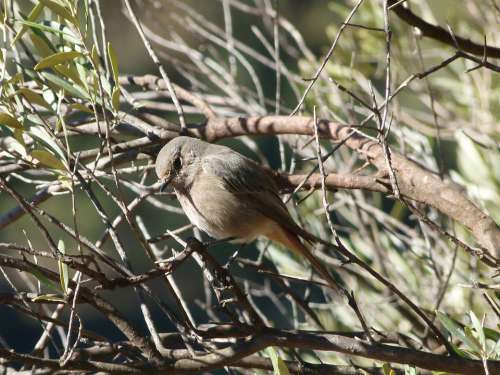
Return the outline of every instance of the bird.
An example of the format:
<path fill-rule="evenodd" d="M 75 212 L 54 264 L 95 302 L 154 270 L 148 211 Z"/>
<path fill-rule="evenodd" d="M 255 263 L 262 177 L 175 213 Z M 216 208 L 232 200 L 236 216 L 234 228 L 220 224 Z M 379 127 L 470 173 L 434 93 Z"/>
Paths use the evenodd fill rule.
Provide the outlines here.
<path fill-rule="evenodd" d="M 164 144 L 156 159 L 155 171 L 161 184 L 160 191 L 171 185 L 184 212 L 192 224 L 216 240 L 231 239 L 236 242 L 249 243 L 260 237 L 265 237 L 306 258 L 314 268 L 332 288 L 337 289 L 337 283 L 322 263 L 315 257 L 304 243 L 324 242 L 298 225 L 291 216 L 286 206 L 280 197 L 278 187 L 270 171 L 264 168 L 254 161 L 226 146 L 214 144 L 189 136 L 179 136 Z"/>

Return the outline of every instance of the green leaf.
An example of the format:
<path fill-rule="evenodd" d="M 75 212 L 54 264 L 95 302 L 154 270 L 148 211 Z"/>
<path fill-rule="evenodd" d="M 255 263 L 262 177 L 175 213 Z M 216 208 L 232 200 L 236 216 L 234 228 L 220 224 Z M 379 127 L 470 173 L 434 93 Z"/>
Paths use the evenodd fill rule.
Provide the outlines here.
<path fill-rule="evenodd" d="M 98 50 L 95 44 L 92 47 L 91 54 L 91 58 L 94 65 L 96 69 L 100 66 L 100 59 Z"/>
<path fill-rule="evenodd" d="M 62 18 L 67 20 L 73 24 L 77 23 L 75 18 L 71 13 L 71 11 L 67 9 L 63 6 L 51 0 L 39 0 L 40 2 L 41 3 L 47 7 L 53 12 Z"/>
<path fill-rule="evenodd" d="M 480 322 L 476 315 L 475 315 L 473 311 L 470 311 L 469 315 L 470 315 L 472 326 L 473 326 L 475 331 L 476 331 L 476 335 L 480 345 L 482 349 L 486 348 L 486 339 L 482 324 Z"/>
<path fill-rule="evenodd" d="M 71 33 L 70 29 L 66 26 L 53 21 L 44 21 L 42 24 L 23 20 L 17 20 L 21 23 L 32 28 L 60 35 L 68 42 L 76 45 L 80 45 L 82 44 L 78 37 Z"/>
<path fill-rule="evenodd" d="M 120 99 L 121 91 L 119 87 L 115 87 L 113 90 L 112 99 L 112 105 L 115 111 L 118 112 L 120 108 Z"/>
<path fill-rule="evenodd" d="M 31 10 L 27 18 L 27 21 L 31 22 L 35 21 L 39 17 L 43 10 L 44 6 L 43 4 L 39 3 Z M 14 45 L 24 34 L 28 29 L 28 25 L 24 24 L 21 29 L 15 37 L 11 43 L 11 45 Z"/>
<path fill-rule="evenodd" d="M 108 47 L 107 45 L 108 52 L 108 56 L 111 64 L 113 75 L 114 81 L 117 86 L 118 83 L 118 78 L 119 74 L 118 65 L 118 60 L 114 49 L 111 44 L 111 43 L 108 42 Z"/>
<path fill-rule="evenodd" d="M 23 127 L 22 125 L 17 119 L 10 115 L 6 113 L 0 113 L 0 125 L 4 125 L 13 128 L 18 129 L 22 129 Z"/>
<path fill-rule="evenodd" d="M 26 100 L 30 102 L 32 104 L 37 104 L 51 110 L 50 106 L 41 95 L 30 89 L 26 88 L 21 88 L 15 92 L 14 95 L 20 95 L 24 96 Z"/>
<path fill-rule="evenodd" d="M 383 370 L 384 375 L 395 375 L 395 373 L 393 369 L 392 368 L 390 363 L 384 363 L 382 368 Z"/>
<path fill-rule="evenodd" d="M 478 345 L 477 341 L 470 338 L 459 325 L 445 314 L 437 310 L 436 313 L 438 318 L 448 331 L 451 334 L 461 341 L 465 345 L 470 349 L 475 351 L 480 354 L 482 348 Z"/>
<path fill-rule="evenodd" d="M 84 113 L 94 114 L 94 111 L 83 104 L 79 103 L 73 103 L 69 105 L 71 108 L 77 111 L 86 112 Z"/>
<path fill-rule="evenodd" d="M 26 158 L 27 154 L 25 140 L 24 142 L 23 135 L 23 129 L 14 129 L 14 137 L 16 141 L 11 143 L 10 148 L 16 152 L 24 158 Z"/>
<path fill-rule="evenodd" d="M 73 65 L 68 66 L 60 65 L 59 65 L 54 67 L 54 71 L 55 70 L 62 75 L 72 81 L 78 84 L 78 85 L 82 85 L 83 83 L 80 78 L 79 74 L 77 70 Z"/>
<path fill-rule="evenodd" d="M 60 279 L 62 289 L 65 295 L 67 294 L 69 281 L 69 273 L 67 264 L 66 264 L 60 259 L 59 258 L 58 263 L 58 264 Z M 63 240 L 61 239 L 58 243 L 58 250 L 62 253 L 60 254 L 65 255 L 65 245 Z"/>
<path fill-rule="evenodd" d="M 35 33 L 31 33 L 30 38 L 33 44 L 37 50 L 39 54 L 43 57 L 45 57 L 49 56 L 54 53 L 54 52 L 49 43 L 45 38 Z"/>
<path fill-rule="evenodd" d="M 76 65 L 75 69 L 77 73 L 82 86 L 88 94 L 90 91 L 89 84 L 87 83 L 91 81 L 92 69 L 92 64 L 87 62 L 84 64 L 77 63 L 74 65 Z"/>
<path fill-rule="evenodd" d="M 32 137 L 40 141 L 47 146 L 51 153 L 55 154 L 59 160 L 65 160 L 66 156 L 66 153 L 58 144 L 53 138 L 51 134 L 46 130 L 45 130 L 43 126 L 31 126 L 29 132 Z"/>
<path fill-rule="evenodd" d="M 88 100 L 89 98 L 87 94 L 77 85 L 72 84 L 65 80 L 52 73 L 45 72 L 41 75 L 53 84 L 63 89 L 67 93 L 75 97 Z"/>
<path fill-rule="evenodd" d="M 500 329 L 498 332 L 497 330 L 486 327 L 483 327 L 483 331 L 486 337 L 487 338 L 496 342 L 499 341 L 500 343 Z"/>
<path fill-rule="evenodd" d="M 82 53 L 75 51 L 70 51 L 66 52 L 62 52 L 56 53 L 42 59 L 39 63 L 35 65 L 34 69 L 38 71 L 60 64 L 76 59 L 76 58 L 84 56 Z"/>
<path fill-rule="evenodd" d="M 63 163 L 59 160 L 52 154 L 45 150 L 36 149 L 31 152 L 31 156 L 38 160 L 42 164 L 52 169 L 65 170 L 65 167 Z"/>
<path fill-rule="evenodd" d="M 288 369 L 283 360 L 279 357 L 277 351 L 273 348 L 275 347 L 269 347 L 268 349 L 272 363 L 274 371 L 274 375 L 290 375 Z"/>
<path fill-rule="evenodd" d="M 61 291 L 59 285 L 54 282 L 44 275 L 41 271 L 34 267 L 30 265 L 28 271 L 31 274 L 42 284 L 48 288 L 53 290 L 54 291 L 59 292 Z"/>

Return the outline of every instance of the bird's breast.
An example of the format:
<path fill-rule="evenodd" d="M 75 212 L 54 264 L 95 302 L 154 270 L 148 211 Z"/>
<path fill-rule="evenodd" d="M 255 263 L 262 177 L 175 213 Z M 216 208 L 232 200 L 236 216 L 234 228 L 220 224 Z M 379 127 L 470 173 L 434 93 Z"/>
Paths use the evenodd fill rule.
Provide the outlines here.
<path fill-rule="evenodd" d="M 203 176 L 206 178 L 199 179 L 188 189 L 176 188 L 175 191 L 179 201 L 186 215 L 192 224 L 216 239 L 235 238 L 239 239 L 244 242 L 250 242 L 263 233 L 268 225 L 268 219 L 264 217 L 258 212 L 252 209 L 250 204 L 241 197 L 227 190 L 222 183 L 216 177 L 208 176 Z"/>

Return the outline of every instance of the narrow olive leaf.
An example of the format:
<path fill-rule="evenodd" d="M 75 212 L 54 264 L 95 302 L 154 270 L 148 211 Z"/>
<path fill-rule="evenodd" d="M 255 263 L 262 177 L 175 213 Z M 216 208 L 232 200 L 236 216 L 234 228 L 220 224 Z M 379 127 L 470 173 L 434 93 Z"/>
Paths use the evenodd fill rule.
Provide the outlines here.
<path fill-rule="evenodd" d="M 481 349 L 476 340 L 472 340 L 457 323 L 450 318 L 445 314 L 439 311 L 436 311 L 437 316 L 443 325 L 448 331 L 451 334 L 461 341 L 465 345 L 470 349 L 475 351 L 479 353 Z"/>
<path fill-rule="evenodd" d="M 92 66 L 90 62 L 85 62 L 84 64 L 76 63 L 75 66 L 75 70 L 77 73 L 82 86 L 88 94 L 89 92 L 90 94 L 90 89 L 88 83 L 89 81 L 90 83 L 90 77 L 92 73 Z"/>
<path fill-rule="evenodd" d="M 480 345 L 483 349 L 486 347 L 486 338 L 483 326 L 473 311 L 470 311 L 470 316 L 472 325 L 476 331 L 477 335 L 476 335 L 479 341 Z"/>
<path fill-rule="evenodd" d="M 39 17 L 43 10 L 44 6 L 42 3 L 38 3 L 31 11 L 27 17 L 27 21 L 32 22 L 37 21 L 35 20 Z M 24 24 L 21 29 L 15 37 L 11 43 L 11 45 L 13 45 L 25 34 L 28 29 L 28 25 Z"/>
<path fill-rule="evenodd" d="M 54 85 L 60 88 L 64 89 L 65 93 L 69 94 L 75 97 L 78 97 L 82 99 L 89 99 L 88 95 L 78 86 L 70 83 L 54 74 L 45 72 L 41 75 Z"/>
<path fill-rule="evenodd" d="M 464 326 L 464 333 L 470 341 L 472 344 L 472 346 L 469 346 L 469 349 L 474 352 L 478 354 L 482 353 L 484 348 L 474 333 L 474 332 L 471 327 L 467 326 Z"/>
<path fill-rule="evenodd" d="M 390 363 L 384 363 L 382 368 L 383 370 L 384 375 L 395 375 L 395 373 L 393 369 L 392 368 Z"/>
<path fill-rule="evenodd" d="M 21 146 L 26 149 L 26 145 L 25 141 L 23 137 L 23 129 L 15 129 L 14 132 L 14 137 Z"/>
<path fill-rule="evenodd" d="M 67 302 L 64 298 L 59 296 L 60 295 L 52 294 L 44 294 L 42 295 L 37 296 L 33 298 L 32 297 L 32 302 L 45 301 L 61 303 L 65 303 Z"/>
<path fill-rule="evenodd" d="M 287 367 L 282 359 L 278 355 L 277 351 L 273 347 L 269 347 L 268 349 L 271 359 L 275 375 L 290 375 L 290 374 Z"/>
<path fill-rule="evenodd" d="M 108 42 L 108 46 L 107 47 L 108 51 L 108 55 L 111 65 L 115 84 L 119 83 L 118 82 L 118 77 L 119 73 L 118 66 L 118 60 L 114 49 L 111 44 L 111 43 Z"/>
<path fill-rule="evenodd" d="M 77 24 L 75 17 L 72 15 L 70 10 L 59 4 L 51 0 L 39 0 L 41 4 L 45 5 L 48 8 L 53 12 L 62 18 L 65 19 L 73 24 Z"/>
<path fill-rule="evenodd" d="M 66 152 L 59 145 L 54 139 L 52 135 L 46 130 L 45 130 L 44 126 L 31 126 L 29 130 L 29 135 L 33 138 L 47 146 L 48 150 L 53 154 L 60 160 L 65 160 L 66 156 Z"/>
<path fill-rule="evenodd" d="M 35 65 L 34 69 L 38 71 L 60 64 L 70 61 L 83 56 L 83 54 L 79 52 L 75 51 L 69 51 L 67 52 L 59 52 L 44 58 L 37 64 Z"/>
<path fill-rule="evenodd" d="M 72 103 L 71 105 L 70 103 L 70 108 L 71 108 L 76 111 L 79 111 L 91 114 L 94 114 L 94 111 L 90 108 L 80 103 Z"/>
<path fill-rule="evenodd" d="M 31 152 L 31 156 L 36 159 L 42 164 L 48 167 L 53 169 L 64 170 L 65 168 L 63 163 L 59 160 L 52 154 L 45 150 L 36 149 Z"/>
<path fill-rule="evenodd" d="M 36 104 L 51 110 L 51 109 L 50 105 L 46 102 L 42 95 L 41 95 L 30 89 L 26 88 L 20 88 L 20 89 L 16 91 L 13 95 L 22 95 L 26 100 L 32 104 Z"/>
<path fill-rule="evenodd" d="M 65 77 L 78 84 L 78 85 L 82 85 L 83 84 L 81 80 L 77 70 L 74 66 L 70 65 L 71 66 L 57 65 L 59 66 L 54 66 L 54 70 L 55 70 L 59 73 Z"/>
<path fill-rule="evenodd" d="M 60 258 L 58 261 L 58 266 L 60 278 L 61 287 L 65 295 L 66 295 L 68 291 L 69 277 L 69 273 L 67 264 L 65 264 Z M 58 249 L 62 255 L 65 255 L 65 246 L 64 242 L 61 238 L 58 243 Z"/>
<path fill-rule="evenodd" d="M 483 331 L 487 339 L 494 340 L 492 341 L 498 342 L 496 341 L 500 342 L 500 329 L 498 330 L 492 329 L 487 327 L 483 327 Z"/>
<path fill-rule="evenodd" d="M 14 137 L 16 141 L 11 143 L 10 148 L 10 149 L 15 151 L 16 152 L 24 158 L 28 157 L 27 156 L 27 154 L 26 145 L 23 136 L 23 129 L 14 129 Z"/>
<path fill-rule="evenodd" d="M 18 129 L 22 129 L 23 126 L 22 125 L 17 119 L 10 115 L 6 113 L 0 113 L 0 125 L 4 125 L 13 128 Z"/>
<path fill-rule="evenodd" d="M 91 58 L 94 65 L 96 69 L 100 66 L 100 58 L 98 50 L 95 44 L 92 47 L 91 54 Z"/>
<path fill-rule="evenodd" d="M 74 35 L 71 32 L 67 26 L 58 23 L 53 21 L 44 21 L 44 23 L 37 23 L 23 20 L 17 21 L 31 28 L 59 35 L 63 37 L 63 39 L 70 43 L 74 44 L 81 45 L 81 41 Z"/>
<path fill-rule="evenodd" d="M 59 292 L 61 291 L 60 288 L 57 283 L 54 282 L 44 275 L 41 271 L 36 268 L 32 266 L 30 266 L 29 265 L 27 273 L 28 272 L 34 276 L 41 284 L 54 291 Z"/>
<path fill-rule="evenodd" d="M 118 86 L 113 89 L 112 98 L 112 105 L 115 111 L 118 112 L 120 108 L 120 99 L 121 91 Z"/>
<path fill-rule="evenodd" d="M 6 80 L 2 82 L 4 86 L 9 85 L 15 85 L 18 83 L 23 81 L 23 74 L 19 72 L 19 73 L 14 74 L 11 78 Z"/>
<path fill-rule="evenodd" d="M 45 39 L 34 33 L 30 33 L 30 38 L 34 46 L 40 55 L 40 56 L 45 57 L 52 55 L 54 52 L 49 45 Z"/>

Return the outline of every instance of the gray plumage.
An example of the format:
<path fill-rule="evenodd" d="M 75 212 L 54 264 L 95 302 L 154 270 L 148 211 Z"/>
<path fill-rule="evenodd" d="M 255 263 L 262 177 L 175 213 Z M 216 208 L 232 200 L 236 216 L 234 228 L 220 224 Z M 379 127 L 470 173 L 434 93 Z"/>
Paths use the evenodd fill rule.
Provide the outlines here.
<path fill-rule="evenodd" d="M 208 143 L 194 138 L 180 136 L 167 143 L 161 150 L 156 161 L 156 172 L 160 180 L 172 184 L 177 197 L 185 213 L 193 224 L 216 239 L 235 238 L 243 242 L 250 242 L 260 235 L 279 242 L 288 248 L 306 257 L 320 273 L 333 284 L 333 280 L 322 264 L 311 254 L 300 238 L 310 241 L 319 241 L 295 223 L 279 195 L 277 186 L 271 174 L 252 160 L 227 147 Z"/>

